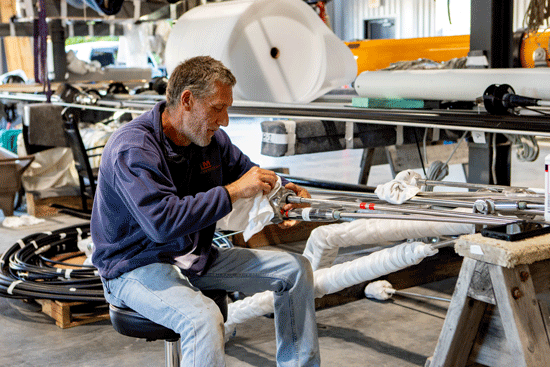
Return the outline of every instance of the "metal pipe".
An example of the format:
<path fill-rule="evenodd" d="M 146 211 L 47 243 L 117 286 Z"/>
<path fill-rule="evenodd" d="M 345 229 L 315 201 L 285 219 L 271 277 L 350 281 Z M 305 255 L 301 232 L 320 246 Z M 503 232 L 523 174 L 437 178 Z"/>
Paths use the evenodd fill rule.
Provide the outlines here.
<path fill-rule="evenodd" d="M 304 208 L 297 208 L 299 209 L 294 209 L 284 212 L 283 215 L 284 219 L 293 220 L 297 220 L 317 222 L 334 222 L 340 219 L 340 212 L 336 210 L 326 209 Z"/>
<path fill-rule="evenodd" d="M 475 217 L 458 217 L 421 215 L 387 214 L 369 213 L 341 212 L 336 210 L 326 209 L 318 209 L 307 208 L 303 209 L 293 209 L 283 213 L 283 219 L 294 219 L 296 220 L 328 222 L 340 220 L 369 219 L 384 219 L 407 220 L 426 221 L 464 223 L 487 225 L 493 225 L 513 223 L 519 220 L 516 218 L 500 218 L 484 216 L 479 218 Z"/>
<path fill-rule="evenodd" d="M 483 220 L 487 218 L 487 215 L 471 213 L 465 213 L 432 209 L 413 208 L 409 206 L 398 206 L 361 202 L 363 203 L 354 203 L 343 201 L 319 199 L 305 198 L 292 195 L 287 197 L 287 203 L 304 204 L 321 204 L 346 207 L 367 210 L 375 210 L 395 212 L 410 214 L 431 215 L 435 215 L 447 217 L 462 218 L 471 218 Z M 496 222 L 505 223 L 509 223 L 511 218 L 495 217 L 490 218 Z M 517 218 L 512 219 L 517 221 Z"/>
<path fill-rule="evenodd" d="M 415 204 L 420 204 L 444 207 L 459 208 L 472 208 L 475 200 L 480 199 L 485 199 L 489 198 L 497 200 L 504 198 L 511 200 L 516 199 L 524 201 L 539 202 L 542 204 L 527 203 L 528 207 L 533 204 L 533 209 L 537 209 L 544 208 L 543 201 L 545 196 L 531 196 L 527 197 L 524 195 L 518 196 L 493 193 L 443 192 L 431 193 L 433 192 L 419 192 L 416 196 L 408 200 L 408 203 Z M 338 191 L 322 189 L 314 189 L 309 192 L 319 195 L 335 195 L 363 199 L 380 200 L 377 195 L 373 193 L 369 193 L 345 191 Z M 457 200 L 443 199 L 438 197 L 447 197 L 447 196 L 459 198 L 463 197 L 473 200 Z"/>
<path fill-rule="evenodd" d="M 456 207 L 471 208 L 473 203 L 474 202 L 469 201 L 453 200 L 433 199 L 433 200 L 426 197 L 413 197 L 407 202 L 412 203 L 443 206 L 447 207 Z M 324 195 L 335 195 L 354 198 L 363 199 L 380 200 L 376 194 L 372 193 L 357 192 L 347 191 L 341 191 L 318 189 L 314 189 L 309 191 L 313 194 Z"/>
<path fill-rule="evenodd" d="M 492 214 L 500 212 L 513 213 L 520 213 L 538 215 L 543 215 L 544 205 L 542 204 L 529 204 L 526 202 L 521 200 L 517 201 L 511 201 L 509 200 L 505 201 L 501 200 L 485 199 L 479 199 L 474 202 L 473 208 L 476 212 L 486 214 Z"/>
<path fill-rule="evenodd" d="M 325 199 L 305 198 L 294 195 L 287 196 L 287 203 L 304 204 L 315 204 L 324 205 L 337 206 L 361 209 L 360 205 L 366 203 L 361 203 L 345 201 Z"/>
<path fill-rule="evenodd" d="M 314 120 L 322 120 L 343 121 L 353 123 L 400 126 L 425 127 L 469 131 L 491 132 L 545 136 L 550 136 L 548 129 L 547 119 L 543 116 L 537 117 L 530 116 L 526 122 L 526 116 L 492 116 L 484 113 L 480 114 L 475 111 L 437 111 L 428 113 L 424 111 L 388 111 L 372 110 L 367 111 L 363 108 L 350 107 L 346 104 L 322 104 L 318 103 L 300 104 L 261 103 L 249 101 L 235 101 L 234 105 L 228 110 L 230 117 L 241 116 L 246 116 L 284 118 L 306 118 Z M 8 98 L 8 93 L 0 93 L 0 99 Z M 19 95 L 18 100 L 28 100 L 28 96 Z M 46 96 L 41 96 L 44 100 Z"/>
<path fill-rule="evenodd" d="M 527 195 L 524 193 L 515 193 L 485 192 L 424 192 L 420 191 L 413 199 L 421 197 L 422 198 L 431 198 L 436 199 L 450 197 L 460 200 L 461 199 L 474 199 L 510 200 L 514 200 L 536 202 L 543 203 L 544 195 L 535 193 Z"/>
<path fill-rule="evenodd" d="M 515 187 L 500 185 L 479 184 L 473 183 L 456 182 L 421 179 L 418 179 L 415 181 L 426 186 L 442 186 L 462 188 L 475 189 L 483 189 L 496 190 L 501 191 L 509 189 L 515 189 L 528 190 L 528 187 Z"/>
<path fill-rule="evenodd" d="M 297 220 L 319 222 L 331 222 L 339 220 L 370 219 L 387 219 L 406 220 L 429 221 L 482 224 L 506 224 L 514 221 L 500 221 L 496 222 L 490 221 L 484 221 L 474 218 L 463 218 L 443 217 L 414 215 L 392 214 L 364 213 L 354 213 L 342 212 L 330 209 L 316 209 L 307 208 L 303 209 L 294 209 L 283 212 L 283 220 Z"/>
<path fill-rule="evenodd" d="M 407 297 L 417 297 L 435 300 L 449 302 L 452 300 L 449 298 L 445 298 L 426 295 L 415 293 L 401 291 L 391 288 L 389 289 L 385 289 L 385 293 L 386 292 L 390 294 L 395 294 Z"/>
<path fill-rule="evenodd" d="M 176 367 L 180 365 L 181 361 L 181 353 L 179 344 L 179 340 L 174 341 L 170 340 L 165 340 L 165 367 Z"/>
<path fill-rule="evenodd" d="M 431 243 L 431 247 L 434 249 L 437 249 L 451 246 L 452 244 L 453 246 L 456 241 L 456 239 L 449 239 L 451 240 L 442 241 L 432 244 Z"/>
<path fill-rule="evenodd" d="M 497 221 L 494 217 L 478 218 L 447 217 L 445 217 L 422 215 L 413 215 L 391 214 L 361 213 L 356 213 L 340 212 L 340 219 L 387 219 L 406 220 L 427 221 L 444 222 L 459 223 L 482 224 L 484 225 L 491 224 L 497 225 L 498 224 L 518 222 L 518 218 L 510 219 L 503 221 L 499 220 Z"/>
<path fill-rule="evenodd" d="M 376 188 L 371 186 L 355 184 L 350 184 L 337 182 L 317 180 L 310 179 L 306 178 L 294 177 L 289 175 L 278 173 L 278 175 L 296 184 L 309 187 L 314 187 L 328 189 L 356 192 L 360 192 L 373 193 Z"/>

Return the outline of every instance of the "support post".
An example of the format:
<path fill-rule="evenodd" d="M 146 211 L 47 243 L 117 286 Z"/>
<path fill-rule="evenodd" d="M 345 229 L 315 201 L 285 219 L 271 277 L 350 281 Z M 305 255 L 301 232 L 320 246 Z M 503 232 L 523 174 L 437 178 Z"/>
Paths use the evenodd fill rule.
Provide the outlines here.
<path fill-rule="evenodd" d="M 53 69 L 54 74 L 53 81 L 61 81 L 65 80 L 65 76 L 67 71 L 67 66 L 65 46 L 65 33 L 63 25 L 60 19 L 52 19 L 50 25 L 50 31 L 52 43 L 52 48 L 54 71 Z"/>
<path fill-rule="evenodd" d="M 468 173 L 467 182 L 472 183 L 506 185 L 510 185 L 511 179 L 510 163 L 511 161 L 511 145 L 504 135 L 498 134 L 493 140 L 493 134 L 485 133 L 486 143 L 478 143 L 470 142 L 468 146 Z M 493 165 L 495 170 L 496 182 L 493 176 Z"/>
<path fill-rule="evenodd" d="M 471 23 L 470 52 L 478 52 L 486 54 L 489 68 L 508 68 L 512 67 L 512 46 L 513 32 L 512 28 L 513 16 L 513 0 L 471 0 Z"/>

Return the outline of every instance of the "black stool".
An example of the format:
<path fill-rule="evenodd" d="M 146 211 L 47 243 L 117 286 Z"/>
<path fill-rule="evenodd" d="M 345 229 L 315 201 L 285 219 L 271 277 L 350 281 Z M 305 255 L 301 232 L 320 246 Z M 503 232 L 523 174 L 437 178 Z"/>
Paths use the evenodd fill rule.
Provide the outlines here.
<path fill-rule="evenodd" d="M 145 339 L 148 341 L 164 340 L 165 344 L 165 366 L 170 367 L 176 367 L 180 365 L 181 354 L 179 344 L 180 335 L 168 328 L 155 323 L 129 308 L 122 308 L 109 304 L 109 310 L 111 322 L 115 330 L 121 334 L 127 336 Z M 203 294 L 214 300 L 219 307 L 225 322 L 227 319 L 227 292 L 218 290 L 212 291 L 203 291 Z"/>

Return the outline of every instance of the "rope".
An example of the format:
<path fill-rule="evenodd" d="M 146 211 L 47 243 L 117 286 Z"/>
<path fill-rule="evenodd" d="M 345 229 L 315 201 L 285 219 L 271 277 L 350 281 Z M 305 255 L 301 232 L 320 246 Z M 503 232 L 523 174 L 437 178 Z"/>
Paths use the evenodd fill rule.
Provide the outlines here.
<path fill-rule="evenodd" d="M 531 0 L 529 4 L 526 12 L 524 17 L 523 24 L 530 32 L 537 32 L 540 27 L 546 22 L 550 15 L 550 4 L 548 0 Z"/>
<path fill-rule="evenodd" d="M 516 153 L 518 160 L 526 162 L 532 162 L 536 160 L 539 154 L 539 148 L 537 140 L 534 136 L 524 135 L 518 135 L 504 134 L 506 137 L 512 144 L 517 146 Z"/>

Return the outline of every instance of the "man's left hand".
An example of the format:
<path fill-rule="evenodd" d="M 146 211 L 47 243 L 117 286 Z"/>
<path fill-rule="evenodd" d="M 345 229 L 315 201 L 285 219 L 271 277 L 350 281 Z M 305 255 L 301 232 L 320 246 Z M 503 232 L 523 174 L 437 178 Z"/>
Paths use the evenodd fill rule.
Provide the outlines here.
<path fill-rule="evenodd" d="M 285 188 L 293 191 L 297 194 L 295 195 L 306 198 L 312 198 L 308 191 L 304 188 L 293 183 L 288 183 Z M 301 208 L 309 206 L 309 204 L 298 204 L 288 203 L 283 206 L 282 210 L 286 211 L 290 210 L 294 208 Z M 299 222 L 296 220 L 286 220 L 278 224 L 279 227 L 283 229 L 292 227 Z"/>

